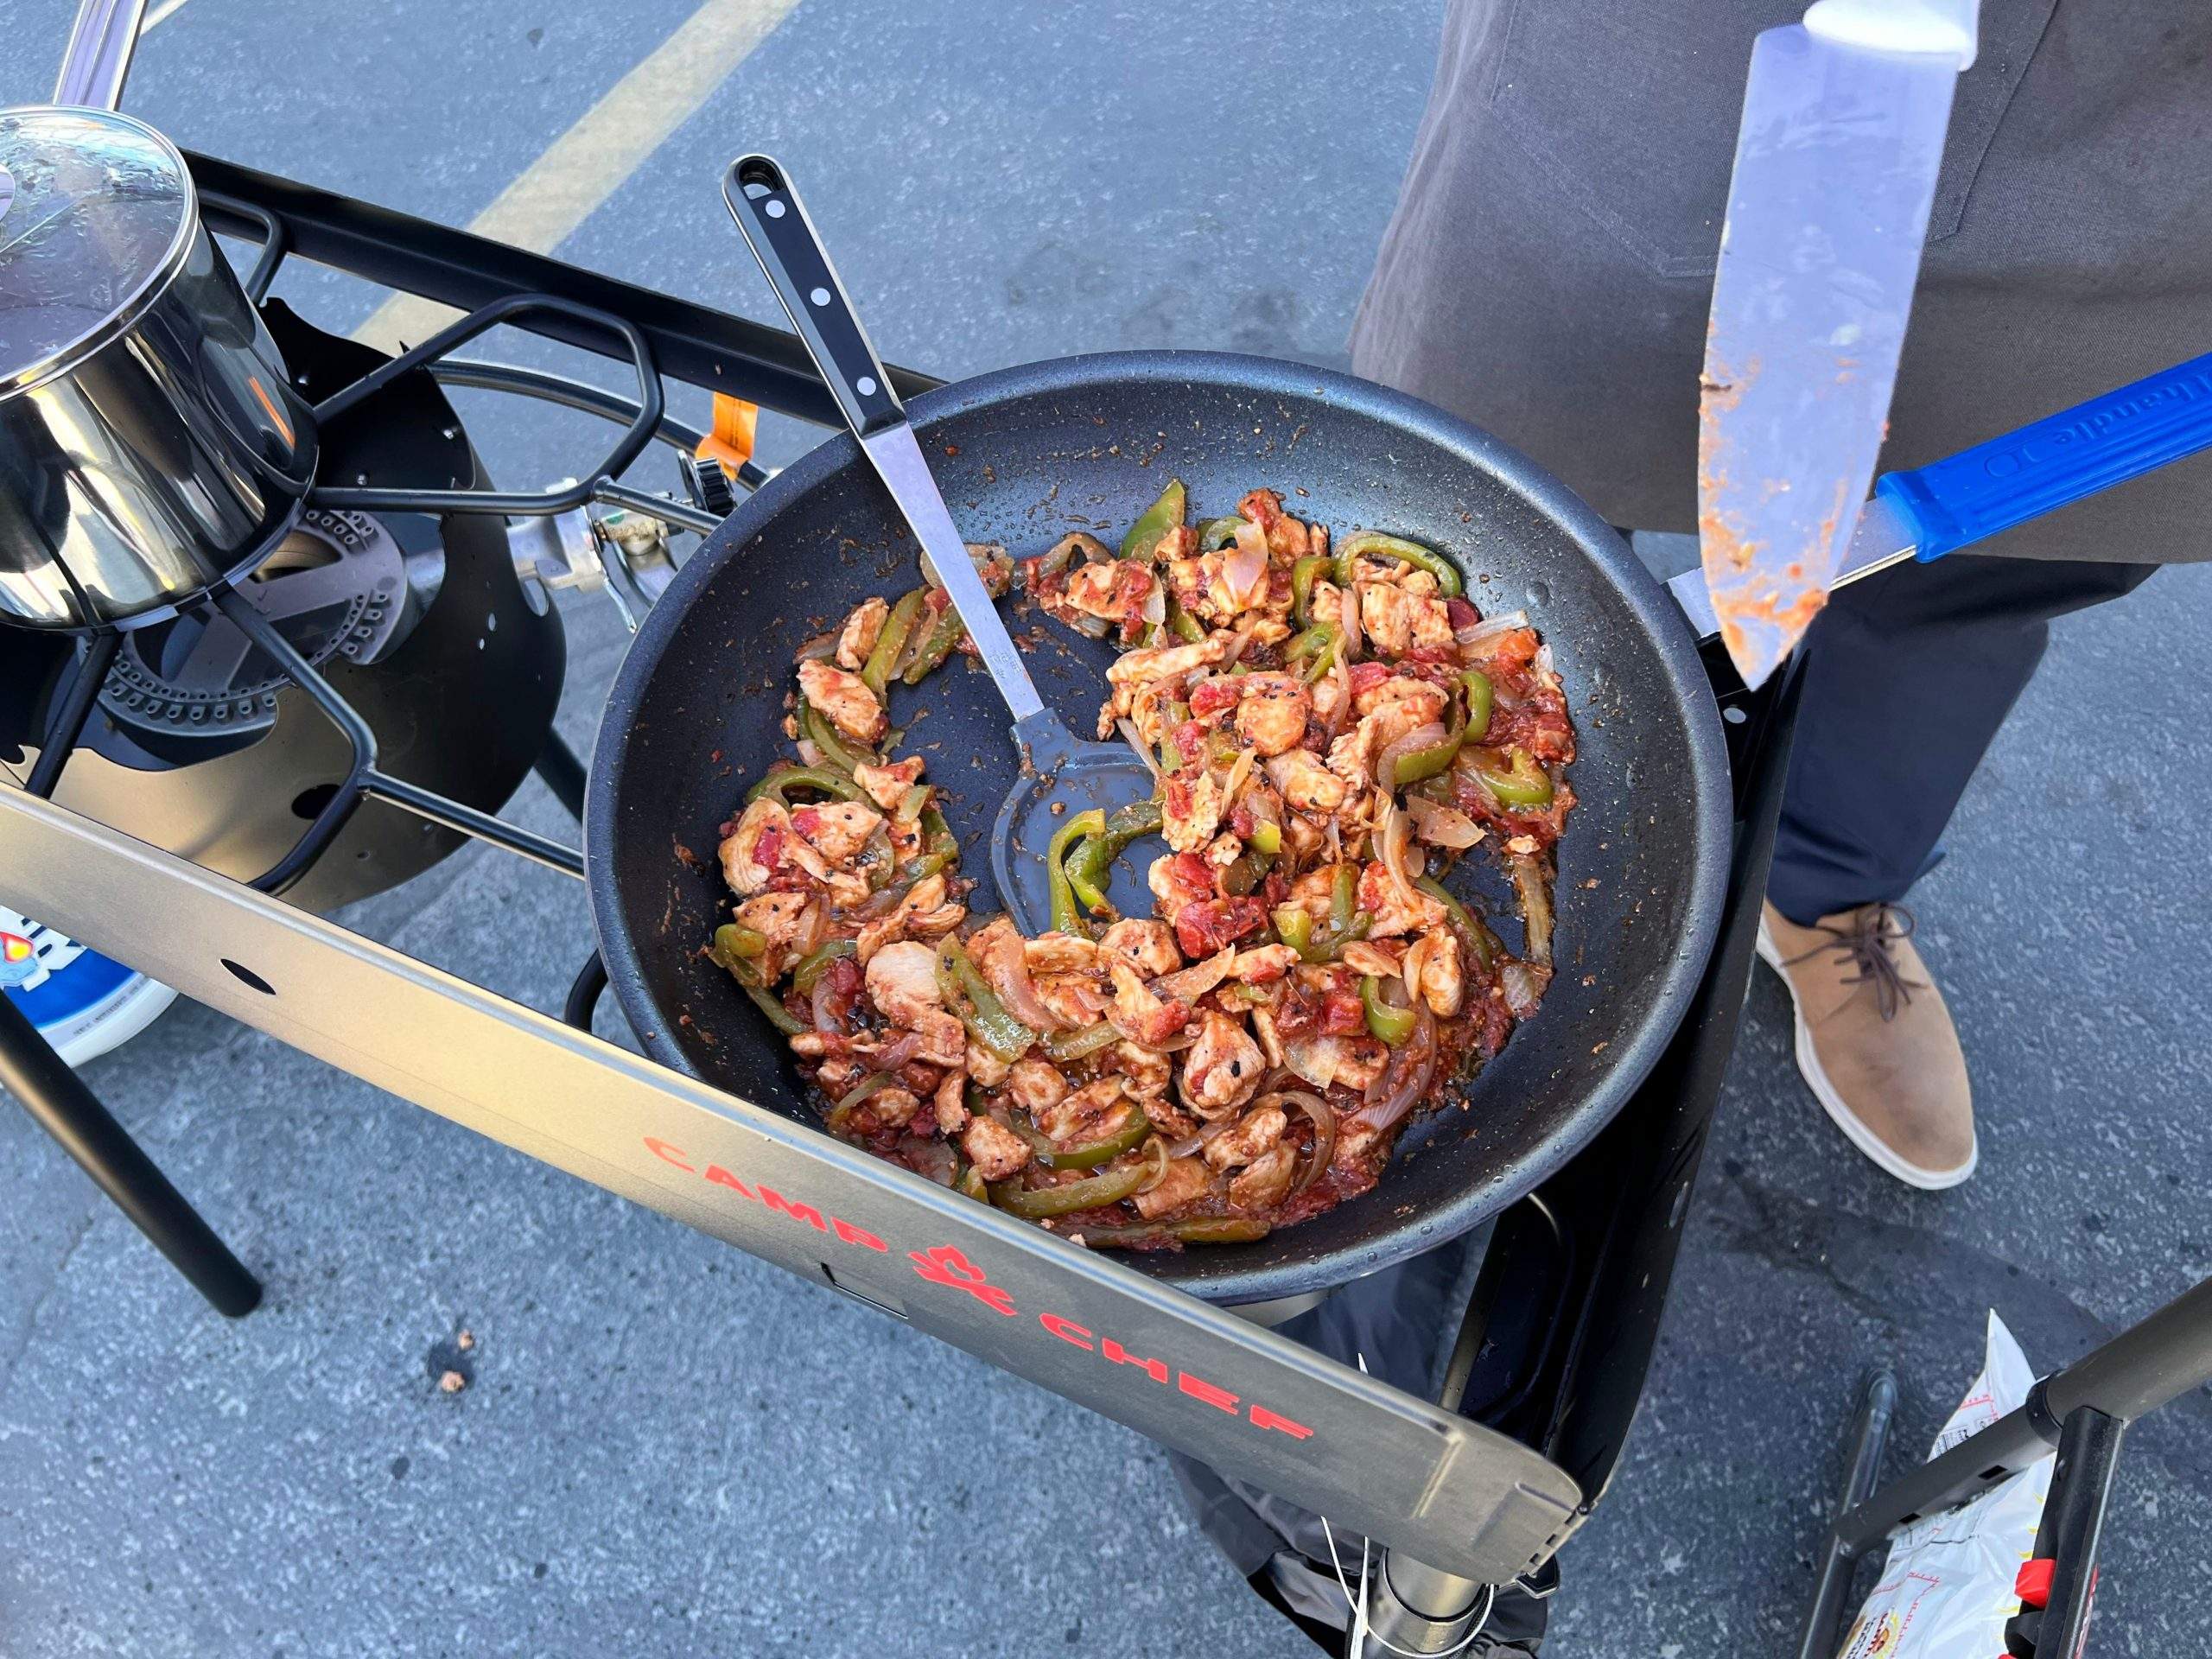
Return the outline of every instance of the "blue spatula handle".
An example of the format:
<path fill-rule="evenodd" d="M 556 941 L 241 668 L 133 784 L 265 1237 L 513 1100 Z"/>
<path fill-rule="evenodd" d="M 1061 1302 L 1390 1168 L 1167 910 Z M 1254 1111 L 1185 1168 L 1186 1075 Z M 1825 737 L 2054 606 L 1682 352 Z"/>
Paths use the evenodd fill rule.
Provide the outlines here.
<path fill-rule="evenodd" d="M 1876 495 L 1887 499 L 1920 528 L 1916 557 L 1927 562 L 2212 446 L 2212 353 L 2207 353 L 1920 469 L 1885 474 L 1877 480 Z"/>

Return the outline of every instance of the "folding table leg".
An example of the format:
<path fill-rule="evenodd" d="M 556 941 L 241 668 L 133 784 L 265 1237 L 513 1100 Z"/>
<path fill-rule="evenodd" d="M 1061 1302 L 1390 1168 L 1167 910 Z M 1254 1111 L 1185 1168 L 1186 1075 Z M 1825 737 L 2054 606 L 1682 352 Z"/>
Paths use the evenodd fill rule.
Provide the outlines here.
<path fill-rule="evenodd" d="M 233 1319 L 249 1313 L 261 1300 L 261 1287 L 10 999 L 0 995 L 0 1082 L 218 1311 Z"/>
<path fill-rule="evenodd" d="M 533 768 L 571 817 L 582 823 L 587 773 L 584 763 L 556 732 L 549 732 L 543 748 Z"/>

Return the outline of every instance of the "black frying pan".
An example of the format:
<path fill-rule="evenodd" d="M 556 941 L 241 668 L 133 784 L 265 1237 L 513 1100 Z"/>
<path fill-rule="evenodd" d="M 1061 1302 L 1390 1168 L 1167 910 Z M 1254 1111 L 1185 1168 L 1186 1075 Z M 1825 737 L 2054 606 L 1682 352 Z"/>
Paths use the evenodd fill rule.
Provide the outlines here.
<path fill-rule="evenodd" d="M 1410 1119 L 1394 1164 L 1370 1193 L 1256 1243 L 1128 1256 L 1130 1265 L 1214 1301 L 1249 1302 L 1332 1287 L 1440 1244 L 1493 1215 L 1563 1165 L 1609 1120 L 1658 1057 L 1700 974 L 1719 918 L 1730 834 L 1725 744 L 1687 621 L 1618 536 L 1584 504 L 1520 454 L 1434 408 L 1371 385 L 1292 364 L 1215 353 L 1141 353 L 1070 359 L 991 373 L 919 397 L 908 412 L 963 534 L 1027 556 L 1081 528 L 1112 543 L 1173 475 L 1186 481 L 1194 516 L 1225 513 L 1255 485 L 1281 489 L 1287 510 L 1343 532 L 1368 526 L 1413 537 L 1455 556 L 1485 613 L 1524 607 L 1552 645 L 1580 733 L 1571 781 L 1580 800 L 1559 848 L 1555 977 L 1541 1010 L 1453 1103 Z M 915 546 L 854 438 L 828 440 L 753 495 L 686 564 L 639 632 L 606 708 L 591 770 L 585 835 L 592 912 L 610 980 L 626 1016 L 654 1058 L 803 1123 L 819 1122 L 785 1044 L 730 980 L 696 953 L 729 902 L 715 863 L 716 833 L 750 784 L 789 748 L 779 725 L 796 649 L 872 593 L 894 595 L 916 583 Z M 893 715 L 942 788 L 979 907 L 995 907 L 986 849 L 993 815 L 1015 774 L 1005 709 L 982 673 L 958 657 L 916 690 L 895 690 Z M 1011 622 L 1039 690 L 1077 732 L 1094 721 L 1110 652 L 1016 602 Z M 1470 856 L 1455 880 L 1515 943 L 1514 908 L 1483 857 Z"/>

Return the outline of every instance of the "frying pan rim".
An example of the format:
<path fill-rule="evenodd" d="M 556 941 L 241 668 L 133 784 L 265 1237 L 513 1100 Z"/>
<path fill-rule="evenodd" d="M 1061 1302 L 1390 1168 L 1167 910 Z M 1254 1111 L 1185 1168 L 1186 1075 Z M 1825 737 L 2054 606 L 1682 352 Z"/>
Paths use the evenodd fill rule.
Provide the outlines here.
<path fill-rule="evenodd" d="M 1344 373 L 1286 360 L 1223 352 L 1144 351 L 1079 354 L 995 370 L 931 390 L 908 404 L 909 419 L 922 435 L 937 422 L 1026 397 L 1135 383 L 1205 383 L 1249 394 L 1311 399 L 1379 420 L 1497 479 L 1566 534 L 1613 589 L 1651 645 L 1682 725 L 1691 792 L 1681 933 L 1632 1036 L 1613 1039 L 1604 1074 L 1574 1102 L 1560 1128 L 1522 1160 L 1513 1198 L 1486 1203 L 1470 1192 L 1415 1217 L 1380 1216 L 1377 1226 L 1354 1241 L 1300 1260 L 1231 1269 L 1198 1281 L 1147 1275 L 1217 1304 L 1255 1304 L 1341 1285 L 1435 1248 L 1478 1225 L 1557 1173 L 1608 1125 L 1654 1068 L 1681 1023 L 1717 938 L 1732 849 L 1732 808 L 1726 742 L 1717 707 L 1686 617 L 1613 527 L 1557 478 L 1491 434 L 1416 397 Z M 607 739 L 633 726 L 641 696 L 692 606 L 716 573 L 803 496 L 866 458 L 850 433 L 834 432 L 751 494 L 682 568 L 636 632 L 608 693 L 590 762 L 583 829 L 588 909 L 611 987 L 648 1058 L 709 1084 L 677 1044 L 647 984 L 643 963 L 623 918 L 614 859 L 595 850 L 612 846 L 626 745 Z"/>

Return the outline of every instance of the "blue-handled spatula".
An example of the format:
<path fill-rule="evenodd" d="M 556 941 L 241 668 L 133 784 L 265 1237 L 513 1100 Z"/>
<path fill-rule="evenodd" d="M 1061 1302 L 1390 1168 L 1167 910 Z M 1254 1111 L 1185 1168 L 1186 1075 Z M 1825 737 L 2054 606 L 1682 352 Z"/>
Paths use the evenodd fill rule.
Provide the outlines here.
<path fill-rule="evenodd" d="M 1921 468 L 1880 476 L 1828 586 L 1840 585 L 1910 557 L 1926 563 L 2212 446 L 2212 353 L 2206 353 Z M 1692 569 L 1668 584 L 1701 636 L 1721 632 L 1704 569 Z"/>

